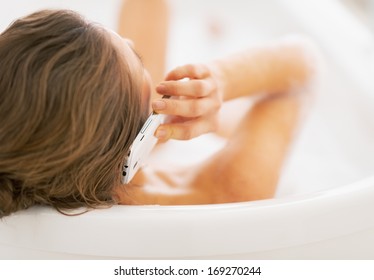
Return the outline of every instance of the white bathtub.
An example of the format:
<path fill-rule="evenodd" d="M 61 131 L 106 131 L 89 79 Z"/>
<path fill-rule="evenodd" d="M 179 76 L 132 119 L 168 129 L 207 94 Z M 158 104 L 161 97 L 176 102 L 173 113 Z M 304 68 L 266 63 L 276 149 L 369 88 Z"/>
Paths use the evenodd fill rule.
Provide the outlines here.
<path fill-rule="evenodd" d="M 374 138 L 374 73 L 374 38 L 365 27 L 360 25 L 337 1 L 301 1 L 293 0 L 243 1 L 236 0 L 224 1 L 193 1 L 173 0 L 173 26 L 171 33 L 169 67 L 182 63 L 206 60 L 256 43 L 296 32 L 309 35 L 320 45 L 326 61 L 317 96 L 306 122 L 297 139 L 280 183 L 276 198 L 262 201 L 229 204 L 173 207 L 149 206 L 117 206 L 110 209 L 92 211 L 81 216 L 67 217 L 47 208 L 33 208 L 3 219 L 0 223 L 0 259 L 39 259 L 43 258 L 78 259 L 112 258 L 131 259 L 167 258 L 174 259 L 196 258 L 293 259 L 374 259 Z M 71 7 L 111 27 L 115 27 L 115 18 L 111 17 L 120 3 L 114 0 L 107 4 L 109 9 L 103 9 L 103 1 L 64 1 L 64 7 Z M 173 142 L 173 150 L 180 150 L 185 162 L 196 160 L 191 154 L 199 146 L 203 156 L 213 151 L 222 143 L 210 144 L 214 136 L 208 135 L 188 143 Z M 43 1 L 23 1 L 24 5 L 17 10 L 11 6 L 0 11 L 0 29 L 5 27 L 6 14 L 16 17 L 36 8 L 44 7 Z M 174 164 L 174 154 L 165 154 L 165 159 Z M 47 2 L 59 7 L 60 3 L 56 0 Z"/>

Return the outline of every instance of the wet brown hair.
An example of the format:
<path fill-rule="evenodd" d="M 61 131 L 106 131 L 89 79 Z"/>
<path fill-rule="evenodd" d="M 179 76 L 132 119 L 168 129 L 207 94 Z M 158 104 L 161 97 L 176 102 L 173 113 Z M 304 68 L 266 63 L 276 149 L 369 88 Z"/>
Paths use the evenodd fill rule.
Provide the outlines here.
<path fill-rule="evenodd" d="M 145 119 L 141 104 L 141 94 L 142 82 L 134 76 L 121 53 L 113 46 L 109 33 L 98 25 L 87 21 L 75 12 L 64 10 L 55 11 L 43 10 L 20 19 L 11 24 L 0 36 L 0 217 L 34 205 L 49 205 L 61 210 L 83 207 L 95 207 L 114 204 L 113 194 L 114 188 L 120 184 L 121 164 L 131 144 Z"/>

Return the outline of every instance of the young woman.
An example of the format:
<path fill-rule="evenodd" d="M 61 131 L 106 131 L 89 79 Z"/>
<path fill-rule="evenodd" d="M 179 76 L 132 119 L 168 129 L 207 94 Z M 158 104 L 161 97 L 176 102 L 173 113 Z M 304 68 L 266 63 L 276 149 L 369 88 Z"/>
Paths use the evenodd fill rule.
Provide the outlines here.
<path fill-rule="evenodd" d="M 300 111 L 300 98 L 313 72 L 308 49 L 302 41 L 285 41 L 266 47 L 248 50 L 207 64 L 192 64 L 178 67 L 167 74 L 165 79 L 155 87 L 159 97 L 155 99 L 151 79 L 130 42 L 71 11 L 40 11 L 16 21 L 0 35 L 0 217 L 36 205 L 48 205 L 61 210 L 83 207 L 94 208 L 116 204 L 198 204 L 243 201 L 273 197 L 281 168 L 292 138 Z M 178 171 L 166 166 L 161 172 L 162 158 L 157 168 L 141 169 L 129 184 L 123 185 L 120 180 L 122 164 L 134 139 L 151 110 L 172 116 L 172 120 L 160 126 L 154 135 L 164 141 L 171 138 L 185 140 L 219 129 L 218 113 L 223 102 L 244 96 L 256 96 L 256 103 L 231 133 L 224 148 L 198 166 Z M 148 186 L 161 186 L 171 192 L 147 192 Z M 161 99 L 162 94 L 174 97 L 170 99 Z M 180 82 L 185 77 L 188 81 Z"/>

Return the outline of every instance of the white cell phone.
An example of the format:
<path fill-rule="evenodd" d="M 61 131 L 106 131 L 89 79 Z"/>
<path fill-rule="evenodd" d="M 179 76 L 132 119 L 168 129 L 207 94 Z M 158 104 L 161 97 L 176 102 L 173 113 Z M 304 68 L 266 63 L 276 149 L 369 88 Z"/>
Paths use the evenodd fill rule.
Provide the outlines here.
<path fill-rule="evenodd" d="M 122 183 L 126 184 L 130 182 L 138 170 L 143 164 L 156 144 L 158 140 L 154 135 L 155 132 L 158 127 L 164 120 L 164 116 L 156 113 L 152 113 L 148 118 L 141 129 L 130 148 L 130 150 L 124 162 L 122 172 Z"/>

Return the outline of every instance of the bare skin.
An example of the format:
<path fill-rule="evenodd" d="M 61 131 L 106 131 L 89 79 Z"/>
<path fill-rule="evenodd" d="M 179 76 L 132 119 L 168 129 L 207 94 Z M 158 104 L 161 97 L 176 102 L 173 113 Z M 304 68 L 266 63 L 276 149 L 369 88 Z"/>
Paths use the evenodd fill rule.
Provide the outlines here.
<path fill-rule="evenodd" d="M 138 53 L 141 54 L 144 65 L 149 72 L 155 84 L 160 82 L 164 79 L 165 69 L 165 60 L 167 45 L 167 38 L 169 18 L 169 12 L 167 3 L 163 0 L 144 1 L 124 0 L 122 6 L 118 28 L 118 34 L 135 42 L 135 46 Z"/>
<path fill-rule="evenodd" d="M 115 194 L 121 204 L 149 204 L 174 205 L 223 203 L 255 200 L 270 198 L 274 195 L 282 167 L 297 127 L 301 108 L 301 98 L 313 72 L 308 59 L 309 55 L 303 40 L 282 41 L 273 45 L 244 51 L 210 63 L 205 65 L 199 64 L 180 66 L 168 73 L 164 81 L 155 88 L 158 93 L 178 97 L 174 99 L 163 100 L 155 99 L 152 104 L 154 111 L 175 117 L 173 122 L 160 126 L 156 134 L 161 140 L 174 139 L 189 139 L 207 132 L 226 130 L 227 142 L 225 147 L 209 158 L 195 166 L 180 170 L 160 166 L 141 169 L 128 186 L 119 186 Z M 242 97 L 253 97 L 257 100 L 253 108 L 245 108 L 244 116 L 236 125 L 230 125 L 233 129 L 227 129 L 227 122 L 223 124 L 219 122 L 218 113 L 223 102 L 233 100 Z M 135 41 L 137 49 L 142 41 Z M 184 78 L 190 78 L 187 82 L 179 82 Z"/>

